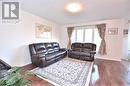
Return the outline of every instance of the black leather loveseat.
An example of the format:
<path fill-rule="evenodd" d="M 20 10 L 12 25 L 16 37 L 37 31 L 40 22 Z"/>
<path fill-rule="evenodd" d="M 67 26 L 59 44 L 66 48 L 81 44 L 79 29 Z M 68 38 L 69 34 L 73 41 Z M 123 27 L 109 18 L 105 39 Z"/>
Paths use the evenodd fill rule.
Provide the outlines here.
<path fill-rule="evenodd" d="M 87 61 L 93 61 L 94 59 L 94 55 L 96 54 L 95 50 L 96 52 L 96 45 L 92 43 L 72 43 L 71 48 L 72 49 L 68 50 L 68 57 L 74 58 Z"/>
<path fill-rule="evenodd" d="M 11 70 L 11 66 L 6 63 L 2 60 L 0 58 L 0 79 L 4 78 L 7 74 L 7 72 L 10 68 Z"/>
<path fill-rule="evenodd" d="M 44 67 L 56 62 L 61 59 L 65 57 L 66 57 L 67 53 L 66 49 L 62 48 L 62 50 L 57 42 L 52 42 L 54 43 L 40 43 L 30 44 L 29 47 L 31 58 L 32 63 L 37 66 L 40 67 Z"/>

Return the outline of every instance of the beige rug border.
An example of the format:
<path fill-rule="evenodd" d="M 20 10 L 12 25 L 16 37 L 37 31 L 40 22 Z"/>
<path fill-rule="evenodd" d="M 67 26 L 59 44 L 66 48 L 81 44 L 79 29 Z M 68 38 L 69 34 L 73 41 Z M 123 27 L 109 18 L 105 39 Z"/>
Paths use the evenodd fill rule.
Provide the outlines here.
<path fill-rule="evenodd" d="M 92 62 L 90 68 L 87 79 L 85 85 L 85 86 L 89 86 L 90 81 L 92 73 L 92 69 L 93 69 L 94 62 Z M 60 86 L 60 85 L 48 79 L 44 78 L 39 75 L 35 75 L 38 77 L 50 83 L 51 84 L 53 84 L 55 86 Z"/>

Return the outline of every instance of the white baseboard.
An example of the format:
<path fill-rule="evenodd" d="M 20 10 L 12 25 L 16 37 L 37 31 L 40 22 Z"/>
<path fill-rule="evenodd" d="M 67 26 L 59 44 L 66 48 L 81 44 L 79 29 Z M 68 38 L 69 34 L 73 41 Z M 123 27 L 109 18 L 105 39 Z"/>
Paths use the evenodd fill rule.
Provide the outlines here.
<path fill-rule="evenodd" d="M 103 58 L 99 57 L 95 57 L 98 59 L 108 60 L 117 61 L 121 61 L 121 59 L 115 59 L 102 57 Z"/>

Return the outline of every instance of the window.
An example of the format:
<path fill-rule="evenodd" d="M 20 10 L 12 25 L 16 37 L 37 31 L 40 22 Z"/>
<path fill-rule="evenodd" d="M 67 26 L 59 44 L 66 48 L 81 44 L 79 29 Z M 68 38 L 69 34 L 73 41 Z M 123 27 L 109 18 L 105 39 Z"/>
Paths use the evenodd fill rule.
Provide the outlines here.
<path fill-rule="evenodd" d="M 77 38 L 76 41 L 79 42 L 83 42 L 84 33 L 83 35 L 84 32 L 83 29 L 77 29 L 76 33 L 77 31 L 77 36 L 76 34 Z"/>
<path fill-rule="evenodd" d="M 84 27 L 75 27 L 75 29 L 72 34 L 71 41 L 72 39 L 72 43 L 77 42 L 82 42 L 91 43 L 95 43 L 97 46 L 97 52 L 99 50 L 100 42 L 101 44 L 101 39 L 99 35 L 98 30 L 95 26 L 91 27 L 86 27 L 88 26 Z"/>
<path fill-rule="evenodd" d="M 85 29 L 85 41 L 83 42 L 88 42 L 92 43 L 93 41 L 93 30 L 91 29 Z"/>

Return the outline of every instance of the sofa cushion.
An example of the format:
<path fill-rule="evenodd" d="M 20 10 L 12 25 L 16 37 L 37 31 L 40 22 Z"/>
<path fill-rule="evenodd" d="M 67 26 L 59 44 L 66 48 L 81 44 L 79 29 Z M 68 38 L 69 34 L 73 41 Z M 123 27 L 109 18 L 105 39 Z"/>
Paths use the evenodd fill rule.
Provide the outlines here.
<path fill-rule="evenodd" d="M 56 52 L 60 50 L 59 44 L 56 42 L 52 43 L 52 45 L 55 53 Z"/>
<path fill-rule="evenodd" d="M 90 53 L 81 52 L 77 51 L 71 51 L 70 54 L 73 54 L 79 56 L 85 56 L 88 57 L 86 56 L 90 57 Z"/>
<path fill-rule="evenodd" d="M 46 54 L 40 53 L 42 54 L 39 54 L 31 55 L 35 58 L 44 58 Z"/>
<path fill-rule="evenodd" d="M 52 45 L 54 47 L 59 47 L 59 44 L 57 42 L 53 42 Z"/>
<path fill-rule="evenodd" d="M 82 48 L 73 48 L 73 51 L 82 51 Z"/>
<path fill-rule="evenodd" d="M 54 50 L 56 52 L 57 52 L 61 49 L 59 47 L 55 47 Z"/>
<path fill-rule="evenodd" d="M 85 52 L 92 51 L 92 49 L 86 49 L 84 48 L 80 51 Z"/>
<path fill-rule="evenodd" d="M 52 48 L 52 44 L 50 43 L 44 43 L 46 48 L 46 49 L 51 48 Z"/>
<path fill-rule="evenodd" d="M 73 50 L 78 49 L 78 51 L 81 47 L 82 49 L 82 43 L 72 43 L 71 48 Z"/>
<path fill-rule="evenodd" d="M 88 43 L 83 43 L 82 48 L 83 49 L 87 49 L 91 51 L 95 51 L 96 49 L 96 44 Z"/>
<path fill-rule="evenodd" d="M 73 47 L 76 48 L 81 48 L 82 47 L 82 43 L 72 43 L 72 49 Z"/>
<path fill-rule="evenodd" d="M 82 48 L 92 49 L 92 44 L 90 43 L 83 43 Z"/>
<path fill-rule="evenodd" d="M 57 58 L 56 57 L 66 53 L 66 51 L 60 51 L 50 54 L 48 54 L 46 55 L 46 59 L 47 61 L 53 59 Z"/>
<path fill-rule="evenodd" d="M 90 57 L 90 53 L 88 52 L 80 52 L 79 56 L 80 55 L 81 56 Z"/>
<path fill-rule="evenodd" d="M 44 49 L 39 49 L 37 52 L 37 54 L 41 54 L 42 53 L 47 54 L 46 50 Z"/>
<path fill-rule="evenodd" d="M 48 50 L 47 48 L 47 53 L 50 54 L 54 53 L 54 49 L 53 48 L 49 48 Z"/>
<path fill-rule="evenodd" d="M 48 60 L 55 59 L 55 55 L 53 54 L 47 54 L 46 57 L 47 62 Z"/>
<path fill-rule="evenodd" d="M 46 49 L 44 44 L 42 43 L 38 43 L 40 44 L 35 44 L 35 49 L 37 54 L 46 53 Z"/>
<path fill-rule="evenodd" d="M 54 49 L 51 43 L 45 43 L 45 46 L 48 54 L 54 53 Z"/>
<path fill-rule="evenodd" d="M 58 51 L 60 52 L 55 52 L 55 56 L 59 56 L 66 53 L 66 51 Z"/>

